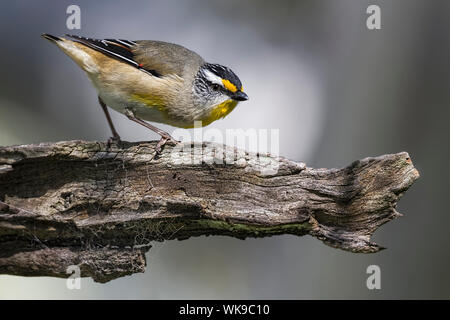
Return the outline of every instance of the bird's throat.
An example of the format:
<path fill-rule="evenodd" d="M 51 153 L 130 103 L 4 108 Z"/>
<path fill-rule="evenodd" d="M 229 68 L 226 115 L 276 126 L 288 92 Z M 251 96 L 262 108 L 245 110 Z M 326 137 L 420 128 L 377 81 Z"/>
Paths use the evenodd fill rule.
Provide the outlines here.
<path fill-rule="evenodd" d="M 213 122 L 226 116 L 235 108 L 238 102 L 238 101 L 233 100 L 229 99 L 214 107 L 210 112 L 208 116 L 204 119 L 202 119 L 202 126 L 206 126 Z"/>

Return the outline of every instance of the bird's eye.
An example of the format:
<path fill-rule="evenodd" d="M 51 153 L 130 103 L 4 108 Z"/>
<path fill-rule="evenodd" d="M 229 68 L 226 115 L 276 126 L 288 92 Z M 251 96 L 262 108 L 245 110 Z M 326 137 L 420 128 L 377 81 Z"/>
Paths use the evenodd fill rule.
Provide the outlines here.
<path fill-rule="evenodd" d="M 218 84 L 212 84 L 212 89 L 216 91 L 218 91 L 220 87 Z"/>

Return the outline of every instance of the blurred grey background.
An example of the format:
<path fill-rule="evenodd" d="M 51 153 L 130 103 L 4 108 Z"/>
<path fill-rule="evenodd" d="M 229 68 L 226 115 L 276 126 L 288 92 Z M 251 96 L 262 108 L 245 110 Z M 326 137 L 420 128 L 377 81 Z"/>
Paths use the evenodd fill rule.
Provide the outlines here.
<path fill-rule="evenodd" d="M 450 298 L 450 213 L 447 205 L 449 144 L 449 73 L 450 1 L 441 0 L 354 1 L 350 0 L 256 1 L 44 1 L 1 1 L 0 6 L 0 29 L 2 33 L 0 56 L 0 145 L 20 144 L 75 139 L 106 140 L 110 133 L 97 100 L 95 91 L 81 70 L 54 46 L 40 38 L 41 33 L 62 34 L 71 33 L 98 38 L 155 39 L 181 44 L 200 53 L 206 60 L 230 66 L 239 76 L 251 100 L 241 104 L 226 118 L 210 125 L 221 130 L 232 128 L 280 129 L 280 154 L 313 167 L 342 167 L 361 157 L 408 151 L 422 176 L 402 198 L 398 210 L 406 215 L 380 228 L 372 239 L 389 249 L 376 254 L 354 254 L 333 249 L 310 237 L 281 236 L 243 241 L 224 237 L 204 237 L 155 244 L 148 254 L 148 271 L 102 284 L 83 278 L 81 290 L 67 290 L 64 279 L 19 277 L 0 275 L 0 298 L 165 298 L 225 298 L 297 299 L 336 298 Z M 147 140 L 158 138 L 114 111 L 112 117 L 124 140 Z M 370 31 L 366 27 L 366 9 L 371 3 L 381 6 L 381 30 Z M 81 30 L 66 30 L 66 9 L 72 3 L 81 7 Z M 381 290 L 366 289 L 366 267 L 372 263 L 381 267 Z"/>

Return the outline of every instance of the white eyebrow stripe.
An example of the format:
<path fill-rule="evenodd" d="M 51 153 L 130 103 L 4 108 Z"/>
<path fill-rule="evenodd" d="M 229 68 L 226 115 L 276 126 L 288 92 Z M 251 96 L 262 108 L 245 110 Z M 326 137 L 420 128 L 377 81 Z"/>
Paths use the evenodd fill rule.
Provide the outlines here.
<path fill-rule="evenodd" d="M 222 79 L 221 78 L 210 71 L 206 69 L 205 68 L 204 73 L 207 79 L 211 82 L 222 86 L 223 87 Z"/>

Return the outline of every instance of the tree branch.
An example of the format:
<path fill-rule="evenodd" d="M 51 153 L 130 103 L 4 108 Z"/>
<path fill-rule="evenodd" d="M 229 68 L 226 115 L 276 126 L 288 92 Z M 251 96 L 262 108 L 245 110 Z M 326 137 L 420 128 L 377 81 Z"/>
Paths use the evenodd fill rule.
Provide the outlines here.
<path fill-rule="evenodd" d="M 90 276 L 96 281 L 105 282 L 124 275 L 145 271 L 145 254 L 151 242 L 205 235 L 225 235 L 243 239 L 247 237 L 263 237 L 282 234 L 311 235 L 334 247 L 354 252 L 372 253 L 382 249 L 369 239 L 377 227 L 401 215 L 395 209 L 398 200 L 419 176 L 406 152 L 359 160 L 342 169 L 313 169 L 287 159 L 249 153 L 211 143 L 200 145 L 183 144 L 183 150 L 167 146 L 159 157 L 155 157 L 154 150 L 155 142 L 131 143 L 124 142 L 119 146 L 99 142 L 70 141 L 6 147 L 0 147 L 0 273 L 28 276 L 40 275 L 66 277 L 67 265 L 80 265 L 82 276 Z"/>

